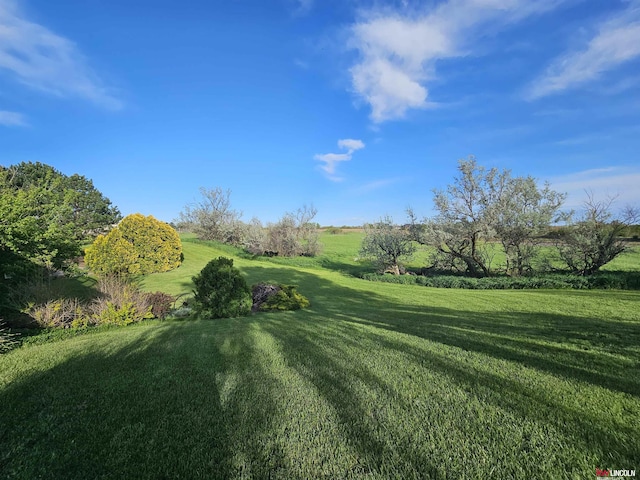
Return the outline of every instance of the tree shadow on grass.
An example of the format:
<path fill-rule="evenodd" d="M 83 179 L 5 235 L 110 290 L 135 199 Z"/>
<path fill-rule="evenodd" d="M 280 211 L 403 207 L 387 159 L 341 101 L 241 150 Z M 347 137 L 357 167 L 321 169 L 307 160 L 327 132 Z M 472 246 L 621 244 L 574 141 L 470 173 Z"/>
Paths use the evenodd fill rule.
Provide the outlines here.
<path fill-rule="evenodd" d="M 275 410 L 275 389 L 280 387 L 257 360 L 252 336 L 237 333 L 247 324 L 234 323 L 234 335 L 225 335 L 224 328 L 217 330 L 207 323 L 168 322 L 156 328 L 142 330 L 127 342 L 112 343 L 105 341 L 92 344 L 92 352 L 75 355 L 49 369 L 19 377 L 0 391 L 0 478 L 220 478 L 241 477 L 266 478 L 269 473 L 282 468 L 282 454 L 276 445 L 266 445 L 261 442 L 270 432 Z"/>
<path fill-rule="evenodd" d="M 607 412 L 598 413 L 591 410 L 596 401 L 586 405 L 564 396 L 577 391 L 562 381 L 549 384 L 555 389 L 560 382 L 561 390 L 545 391 L 546 385 L 511 377 L 484 367 L 471 367 L 466 361 L 437 349 L 417 347 L 401 339 L 360 327 L 348 320 L 320 329 L 309 325 L 309 321 L 323 321 L 313 317 L 298 323 L 267 320 L 262 328 L 279 341 L 288 363 L 329 402 L 339 419 L 348 442 L 358 453 L 358 462 L 350 473 L 387 475 L 402 478 L 440 478 L 446 476 L 442 467 L 447 463 L 446 474 L 462 478 L 473 472 L 458 457 L 475 448 L 487 450 L 493 467 L 508 476 L 509 469 L 519 464 L 523 471 L 513 473 L 514 478 L 526 472 L 528 477 L 550 467 L 563 469 L 576 475 L 585 475 L 585 457 L 599 465 L 607 463 L 637 464 L 640 447 L 639 431 L 631 410 L 621 417 Z M 364 357 L 372 354 L 367 349 L 372 341 L 381 352 L 395 351 L 411 358 L 412 364 L 447 378 L 474 398 L 478 398 L 483 406 L 492 405 L 518 419 L 515 428 L 508 423 L 506 429 L 490 439 L 491 444 L 480 443 L 471 447 L 482 435 L 471 428 L 468 438 L 454 430 L 452 436 L 466 438 L 459 451 L 439 452 L 418 439 L 425 438 L 425 430 L 441 428 L 434 420 L 441 417 L 438 413 L 421 416 L 405 391 L 392 384 L 392 378 L 380 376 Z M 533 422 L 539 438 L 541 432 L 560 432 L 565 440 L 553 438 L 548 443 L 559 447 L 556 452 L 545 443 L 544 449 L 525 433 L 531 426 L 519 430 L 520 424 Z M 414 431 L 402 431 L 392 417 L 385 412 L 390 409 L 403 410 L 413 417 Z M 492 427 L 490 418 L 473 420 L 479 430 Z M 502 442 L 502 436 L 522 434 L 522 442 Z M 461 427 L 469 428 L 468 412 L 460 411 Z M 362 384 L 369 394 L 369 401 L 365 400 Z M 406 377 L 406 371 L 397 371 L 397 377 Z M 589 396 L 588 391 L 581 391 L 581 395 Z M 445 405 L 450 397 L 442 397 Z M 639 411 L 637 403 L 632 408 Z"/>
<path fill-rule="evenodd" d="M 348 446 L 357 453 L 357 461 L 349 466 L 341 457 L 342 477 L 379 477 L 429 478 L 474 476 L 473 466 L 460 463 L 442 471 L 446 458 L 485 447 L 491 461 L 513 466 L 518 459 L 549 453 L 550 449 L 525 444 L 509 463 L 496 448 L 500 430 L 489 447 L 474 439 L 447 452 L 436 451 L 429 441 L 415 441 L 430 432 L 424 421 L 437 422 L 414 405 L 390 375 L 383 376 L 369 365 L 371 349 L 408 357 L 413 367 L 448 378 L 471 396 L 525 421 L 532 420 L 540 431 L 546 426 L 572 440 L 567 452 L 559 452 L 567 469 L 575 459 L 595 459 L 627 465 L 637 464 L 638 438 L 636 424 L 619 425 L 631 412 L 593 412 L 575 407 L 575 402 L 545 392 L 547 373 L 554 374 L 548 381 L 562 384 L 563 392 L 587 392 L 589 384 L 633 395 L 637 411 L 638 382 L 637 369 L 638 324 L 555 314 L 495 313 L 405 305 L 383 295 L 344 286 L 303 270 L 258 266 L 242 267 L 251 282 L 268 281 L 299 285 L 299 291 L 310 298 L 313 306 L 306 312 L 204 322 L 167 322 L 154 329 L 122 330 L 129 340 L 116 342 L 112 332 L 92 339 L 90 352 L 83 351 L 42 372 L 27 373 L 0 391 L 0 476 L 23 478 L 305 478 L 290 462 L 293 448 L 272 437 L 283 421 L 282 413 L 316 415 L 282 406 L 284 385 L 265 360 L 264 348 L 259 346 L 255 326 L 278 342 L 284 359 L 281 368 L 293 369 L 332 408 Z M 517 377 L 502 376 L 501 365 L 509 372 L 525 366 L 540 383 L 538 388 Z M 487 357 L 488 368 L 461 361 L 479 355 Z M 391 411 L 401 412 L 408 424 L 397 425 Z M 617 356 L 604 351 L 610 343 L 621 346 Z M 317 432 L 305 432 L 311 445 Z M 591 337 L 590 332 L 602 333 L 606 337 Z M 536 473 L 534 461 L 526 472 Z M 407 372 L 398 371 L 396 377 L 408 377 Z M 564 379 L 587 383 L 576 386 Z"/>
<path fill-rule="evenodd" d="M 388 297 L 339 285 L 313 274 L 295 270 L 274 269 L 256 266 L 242 268 L 253 279 L 266 279 L 299 285 L 298 291 L 311 300 L 311 310 L 325 321 L 332 319 L 353 322 L 411 335 L 514 362 L 566 378 L 571 378 L 640 397 L 640 376 L 636 373 L 640 360 L 640 324 L 616 319 L 604 320 L 558 313 L 484 312 L 436 307 L 419 307 L 401 304 Z M 625 292 L 608 292 L 608 298 L 615 298 L 638 300 L 638 295 Z M 418 295 L 424 287 L 412 287 Z M 522 296 L 522 291 L 514 291 L 514 295 Z M 461 299 L 467 291 L 460 291 Z"/>
<path fill-rule="evenodd" d="M 330 258 L 324 257 L 319 260 L 320 265 L 324 268 L 335 272 L 355 277 L 360 277 L 363 273 L 368 273 L 375 270 L 375 269 L 370 261 L 368 261 L 358 264 L 343 262 Z"/>
<path fill-rule="evenodd" d="M 392 341 L 379 329 L 409 335 L 528 368 L 562 379 L 575 381 L 631 395 L 637 400 L 640 395 L 640 350 L 640 323 L 624 318 L 603 319 L 562 313 L 475 311 L 463 308 L 422 307 L 401 304 L 389 297 L 337 284 L 312 273 L 247 266 L 243 270 L 252 278 L 270 278 L 297 284 L 301 293 L 309 297 L 312 305 L 302 321 L 331 322 L 332 328 L 348 332 L 340 338 L 326 339 L 344 345 L 349 337 L 348 325 L 369 327 L 381 350 L 389 348 L 412 355 L 415 361 L 448 376 L 472 394 L 486 394 L 488 401 L 519 416 L 551 425 L 571 438 L 594 458 L 610 461 L 612 455 L 624 463 L 640 461 L 640 431 L 630 412 L 637 409 L 637 403 L 629 410 L 619 405 L 613 409 L 621 409 L 621 415 L 611 414 L 601 392 L 593 392 L 603 403 L 590 403 L 595 408 L 604 408 L 607 412 L 589 414 L 569 402 L 553 398 L 553 392 L 545 392 L 545 381 L 536 389 L 517 379 L 508 379 L 489 370 L 474 371 L 446 356 L 435 358 L 433 352 L 418 350 L 403 341 Z M 359 420 L 368 414 L 358 407 L 358 397 L 349 394 L 353 373 L 340 373 L 340 367 L 318 349 L 309 338 L 318 334 L 289 327 L 286 336 L 280 326 L 266 327 L 268 332 L 281 341 L 285 352 L 305 352 L 291 359 L 291 365 L 306 365 L 302 372 L 335 407 L 356 446 L 374 469 L 382 467 L 374 460 L 384 448 Z M 638 301 L 638 294 L 626 292 L 607 292 L 607 301 Z M 588 387 L 566 385 L 563 394 L 589 396 Z M 370 373 L 361 375 L 360 379 L 378 390 L 386 388 Z M 418 463 L 430 465 L 426 459 L 412 453 L 407 461 L 416 469 Z M 362 327 L 350 330 L 354 339 L 362 335 Z M 570 292 L 589 297 L 589 292 Z M 619 423 L 620 418 L 628 420 L 627 425 Z M 411 452 L 410 445 L 404 445 L 403 450 Z M 567 292 L 545 293 L 561 296 Z M 521 296 L 527 292 L 517 291 L 514 295 Z M 539 293 L 531 301 L 540 301 Z M 413 287 L 418 295 L 421 287 Z"/>
<path fill-rule="evenodd" d="M 545 423 L 560 431 L 580 445 L 583 450 L 592 452 L 596 457 L 605 460 L 614 452 L 619 462 L 636 464 L 639 459 L 640 446 L 639 425 L 633 421 L 631 410 L 627 416 L 627 422 L 621 421 L 621 417 L 600 414 L 589 408 L 583 408 L 586 402 L 564 400 L 555 396 L 566 392 L 551 389 L 547 390 L 544 386 L 529 383 L 484 369 L 471 367 L 444 355 L 439 355 L 395 341 L 379 337 L 380 345 L 409 355 L 429 369 L 442 372 L 467 391 L 486 402 L 513 413 L 523 419 L 532 419 L 539 423 Z M 600 407 L 607 408 L 611 405 L 605 401 Z M 575 393 L 574 389 L 568 388 L 569 393 Z M 589 393 L 581 393 L 587 397 Z"/>
<path fill-rule="evenodd" d="M 339 472 L 339 478 L 365 477 L 382 478 L 440 478 L 441 470 L 434 460 L 419 450 L 408 436 L 398 442 L 390 443 L 384 417 L 388 403 L 403 402 L 381 378 L 355 360 L 348 367 L 332 358 L 323 347 L 330 341 L 330 349 L 339 354 L 343 349 L 340 345 L 346 338 L 327 337 L 312 327 L 308 328 L 285 322 L 271 320 L 262 324 L 262 328 L 276 339 L 280 345 L 288 364 L 307 382 L 312 385 L 317 393 L 328 402 L 340 423 L 343 436 L 350 448 L 356 452 L 355 462 L 345 470 Z M 363 384 L 375 393 L 380 400 L 376 405 L 369 403 L 357 393 L 354 386 L 359 383 Z M 403 404 L 403 408 L 409 408 L 408 404 Z"/>
<path fill-rule="evenodd" d="M 500 471 L 509 477 L 510 469 L 519 468 L 510 477 L 533 477 L 543 471 L 563 468 L 569 476 L 589 474 L 593 466 L 584 460 L 607 463 L 635 464 L 639 447 L 637 426 L 625 425 L 608 415 L 586 414 L 590 407 L 576 408 L 577 404 L 558 397 L 536 386 L 483 369 L 474 369 L 459 358 L 452 358 L 445 352 L 428 348 L 422 349 L 346 322 L 320 328 L 310 325 L 308 321 L 293 322 L 268 319 L 262 328 L 278 340 L 289 364 L 333 407 L 349 445 L 358 453 L 356 465 L 346 474 L 380 475 L 384 478 L 458 478 L 478 476 L 483 467 L 464 460 L 478 450 L 482 450 L 492 469 Z M 434 410 L 421 410 L 421 399 L 400 386 L 412 378 L 401 369 L 394 376 L 382 375 L 371 362 L 371 340 L 385 357 L 391 350 L 411 359 L 412 365 L 449 379 L 447 384 L 460 386 L 471 397 L 480 399 L 481 406 L 454 400 L 446 392 L 439 401 L 436 388 L 429 388 L 429 395 L 437 394 L 435 402 L 443 404 Z M 493 422 L 493 407 L 517 419 L 511 420 Z M 558 432 L 561 436 L 540 441 L 541 432 Z M 441 424 L 442 410 L 459 409 Z M 442 440 L 442 436 L 454 438 L 460 445 Z M 486 429 L 493 429 L 493 435 L 483 435 Z M 469 417 L 469 408 L 479 418 Z"/>

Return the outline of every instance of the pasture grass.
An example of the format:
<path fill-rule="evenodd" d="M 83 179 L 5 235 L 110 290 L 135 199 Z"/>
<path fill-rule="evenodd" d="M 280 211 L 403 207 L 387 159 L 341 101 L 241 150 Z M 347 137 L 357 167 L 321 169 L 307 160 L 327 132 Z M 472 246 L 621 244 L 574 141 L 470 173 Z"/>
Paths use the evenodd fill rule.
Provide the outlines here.
<path fill-rule="evenodd" d="M 144 278 L 143 288 L 181 294 L 190 291 L 190 279 L 207 261 L 220 255 L 231 256 L 251 284 L 263 281 L 292 284 L 311 301 L 311 308 L 295 312 L 263 313 L 244 318 L 215 320 L 152 321 L 121 329 L 106 329 L 45 343 L 26 345 L 0 357 L 0 478 L 404 478 L 591 478 L 597 468 L 640 469 L 640 291 L 480 291 L 439 289 L 368 282 L 348 275 L 348 268 L 366 267 L 350 250 L 355 240 L 333 235 L 319 259 L 253 259 L 228 247 L 185 240 L 185 263 L 177 270 Z"/>

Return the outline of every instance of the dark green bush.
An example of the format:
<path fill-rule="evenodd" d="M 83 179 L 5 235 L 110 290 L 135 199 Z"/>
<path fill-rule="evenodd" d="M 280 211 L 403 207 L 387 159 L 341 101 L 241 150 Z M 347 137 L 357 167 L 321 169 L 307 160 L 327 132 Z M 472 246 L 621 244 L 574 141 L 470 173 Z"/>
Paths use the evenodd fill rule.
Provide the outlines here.
<path fill-rule="evenodd" d="M 224 318 L 248 315 L 251 311 L 252 301 L 251 291 L 238 269 L 233 266 L 233 260 L 225 257 L 220 257 L 209 262 L 198 275 L 193 277 L 195 288 L 194 292 L 195 310 L 201 317 L 216 318 Z"/>
<path fill-rule="evenodd" d="M 382 282 L 386 283 L 405 284 L 415 284 L 417 276 L 407 275 L 381 274 L 373 273 L 366 273 L 361 276 L 366 280 Z"/>
<path fill-rule="evenodd" d="M 310 303 L 308 299 L 296 291 L 296 286 L 288 285 L 278 285 L 278 290 L 267 298 L 259 307 L 259 311 L 270 311 L 277 310 L 281 311 L 290 310 L 298 310 L 310 306 Z"/>

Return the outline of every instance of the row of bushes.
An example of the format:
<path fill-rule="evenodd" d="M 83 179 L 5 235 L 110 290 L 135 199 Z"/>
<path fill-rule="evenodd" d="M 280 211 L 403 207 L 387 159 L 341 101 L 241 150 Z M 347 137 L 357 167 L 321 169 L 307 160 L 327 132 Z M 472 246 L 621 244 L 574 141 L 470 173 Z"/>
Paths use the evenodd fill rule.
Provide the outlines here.
<path fill-rule="evenodd" d="M 429 287 L 446 288 L 479 289 L 607 289 L 640 290 L 640 272 L 607 272 L 586 277 L 567 274 L 555 274 L 521 277 L 509 277 L 505 276 L 497 277 L 474 278 L 452 275 L 425 276 L 419 275 L 401 275 L 366 273 L 361 276 L 364 280 L 400 284 L 415 284 Z"/>
<path fill-rule="evenodd" d="M 11 290 L 8 302 L 14 312 L 19 312 L 32 323 L 42 328 L 78 328 L 107 325 L 122 326 L 153 318 L 163 319 L 168 315 L 178 318 L 195 315 L 201 318 L 222 318 L 244 316 L 256 311 L 298 310 L 309 306 L 309 300 L 296 291 L 296 286 L 262 283 L 249 287 L 238 269 L 234 267 L 231 259 L 220 257 L 209 262 L 198 275 L 193 278 L 195 289 L 193 298 L 177 309 L 172 308 L 177 298 L 162 292 L 147 293 L 140 290 L 136 283 L 126 277 L 114 276 L 104 276 L 99 279 L 94 291 L 88 298 L 68 297 L 62 281 L 38 277 L 31 281 L 22 283 Z M 15 342 L 11 330 L 0 325 L 0 353 L 10 349 Z"/>

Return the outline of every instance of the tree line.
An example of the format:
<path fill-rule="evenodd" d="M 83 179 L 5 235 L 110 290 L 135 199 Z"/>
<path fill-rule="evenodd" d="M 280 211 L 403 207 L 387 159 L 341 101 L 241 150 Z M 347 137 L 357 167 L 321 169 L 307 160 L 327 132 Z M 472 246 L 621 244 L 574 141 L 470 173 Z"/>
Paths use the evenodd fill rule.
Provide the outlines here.
<path fill-rule="evenodd" d="M 415 252 L 417 245 L 428 245 L 434 251 L 429 267 L 481 277 L 502 273 L 518 277 L 533 272 L 544 263 L 542 244 L 554 243 L 558 257 L 572 273 L 591 275 L 629 248 L 619 235 L 638 220 L 638 209 L 628 207 L 616 216 L 612 211 L 612 199 L 597 201 L 590 195 L 581 214 L 561 211 L 566 194 L 552 190 L 548 184 L 540 186 L 532 176 L 513 176 L 509 170 L 486 169 L 470 157 L 459 161 L 457 177 L 444 189 L 435 189 L 433 199 L 436 213 L 433 217 L 420 219 L 409 208 L 407 224 L 397 226 L 389 216 L 366 226 L 360 254 L 375 261 L 381 269 L 398 274 L 401 270 L 401 262 Z M 92 270 L 146 274 L 156 268 L 162 271 L 179 265 L 181 250 L 178 238 L 165 223 L 138 214 L 116 229 L 122 218 L 117 208 L 86 178 L 77 174 L 67 176 L 50 166 L 40 163 L 23 162 L 17 165 L 0 168 L 0 267 L 5 275 L 25 267 L 37 265 L 50 269 L 64 268 L 83 252 L 82 246 L 97 240 L 88 251 Z M 235 245 L 254 255 L 311 256 L 318 254 L 321 248 L 315 207 L 306 205 L 285 214 L 276 222 L 264 224 L 256 217 L 245 223 L 240 212 L 231 207 L 231 190 L 202 187 L 200 200 L 184 207 L 174 225 L 178 230 L 194 232 L 201 238 Z M 170 238 L 170 261 L 158 258 L 159 245 L 167 243 Z M 496 245 L 503 251 L 504 265 L 495 263 Z M 110 258 L 121 251 L 131 265 Z M 549 235 L 553 224 L 564 224 L 552 239 Z M 150 252 L 142 252 L 141 243 L 151 244 Z"/>
<path fill-rule="evenodd" d="M 175 223 L 178 230 L 196 233 L 200 239 L 218 241 L 243 248 L 248 252 L 255 255 L 282 256 L 315 256 L 320 252 L 319 231 L 319 224 L 313 221 L 317 214 L 317 209 L 311 205 L 305 205 L 292 212 L 286 212 L 277 222 L 264 224 L 254 216 L 247 224 L 241 220 L 242 214 L 231 207 L 231 191 L 217 187 L 209 189 L 202 186 L 200 189 L 201 199 L 190 205 L 185 206 Z"/>

